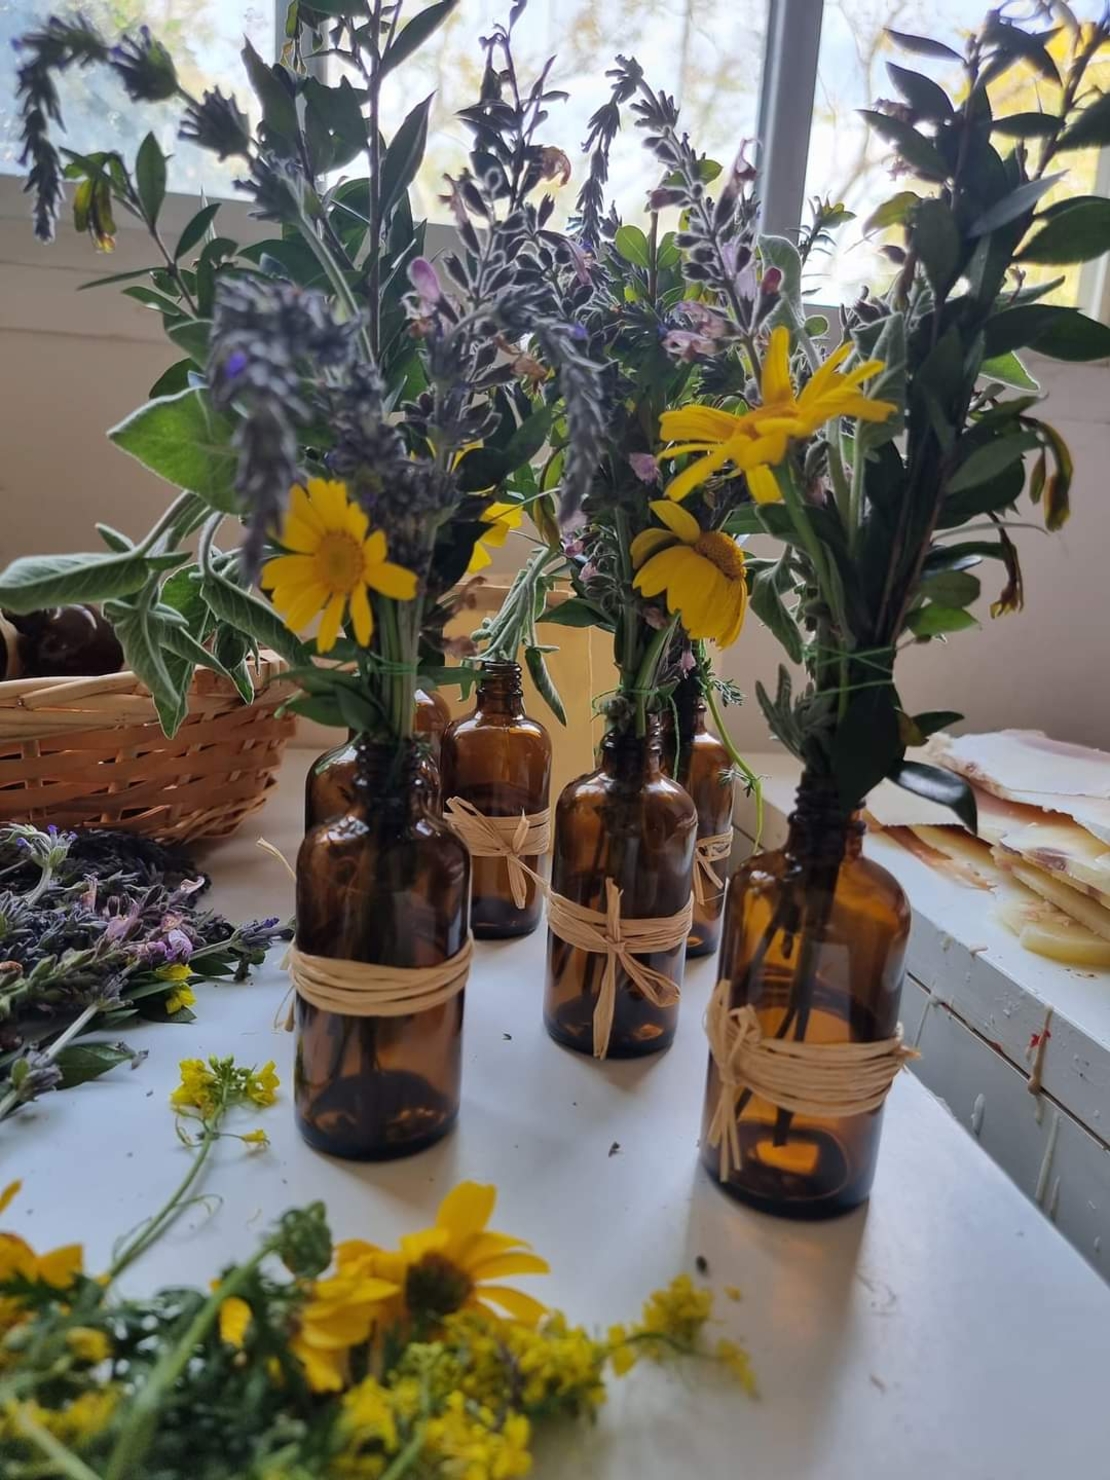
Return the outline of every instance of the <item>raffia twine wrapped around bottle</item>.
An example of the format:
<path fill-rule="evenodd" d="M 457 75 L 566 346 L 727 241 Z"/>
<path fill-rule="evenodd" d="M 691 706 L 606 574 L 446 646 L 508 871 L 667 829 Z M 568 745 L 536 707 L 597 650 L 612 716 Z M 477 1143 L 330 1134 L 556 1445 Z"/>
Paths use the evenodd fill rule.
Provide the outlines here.
<path fill-rule="evenodd" d="M 874 1042 L 822 1043 L 765 1037 L 756 1012 L 750 1005 L 729 1008 L 731 982 L 723 977 L 715 988 L 705 1015 L 705 1028 L 721 1084 L 706 1135 L 710 1146 L 720 1146 L 720 1176 L 723 1181 L 743 1162 L 736 1114 L 739 1099 L 746 1091 L 789 1113 L 824 1117 L 847 1117 L 873 1111 L 882 1105 L 903 1065 L 919 1056 L 916 1050 L 904 1045 L 901 1024 L 892 1037 Z"/>
<path fill-rule="evenodd" d="M 518 816 L 489 816 L 482 813 L 472 802 L 455 795 L 445 803 L 444 816 L 474 857 L 493 857 L 505 859 L 511 893 L 516 909 L 523 909 L 526 905 L 529 878 L 544 889 L 544 880 L 522 861 L 528 857 L 542 857 L 549 851 L 551 840 L 551 808 L 532 814 L 522 813 Z"/>
<path fill-rule="evenodd" d="M 723 892 L 726 883 L 712 866 L 716 863 L 727 861 L 731 855 L 733 844 L 733 834 L 731 830 L 725 833 L 698 838 L 696 843 L 693 878 L 693 894 L 698 905 L 704 906 L 710 898 Z"/>

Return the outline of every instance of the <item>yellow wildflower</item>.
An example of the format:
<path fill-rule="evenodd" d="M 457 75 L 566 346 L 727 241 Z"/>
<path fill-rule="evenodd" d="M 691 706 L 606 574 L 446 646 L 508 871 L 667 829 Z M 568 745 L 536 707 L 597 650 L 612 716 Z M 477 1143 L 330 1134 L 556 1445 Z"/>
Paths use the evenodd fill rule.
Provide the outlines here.
<path fill-rule="evenodd" d="M 399 1253 L 389 1253 L 357 1241 L 340 1246 L 340 1253 L 350 1259 L 370 1258 L 377 1274 L 396 1283 L 403 1292 L 403 1312 L 422 1325 L 436 1326 L 443 1318 L 459 1310 L 486 1310 L 496 1314 L 503 1311 L 516 1320 L 534 1324 L 545 1312 L 545 1307 L 531 1296 L 496 1282 L 503 1276 L 549 1272 L 548 1263 L 531 1252 L 525 1241 L 486 1229 L 496 1201 L 496 1187 L 467 1181 L 458 1185 L 441 1203 L 434 1227 L 401 1238 Z"/>
<path fill-rule="evenodd" d="M 529 1449 L 532 1426 L 524 1415 L 510 1411 L 500 1424 L 491 1410 L 479 1407 L 476 1412 L 469 1409 L 463 1394 L 455 1391 L 449 1395 L 444 1410 L 429 1419 L 425 1431 L 425 1453 L 438 1462 L 438 1472 L 447 1480 L 515 1480 L 531 1473 L 532 1459 Z"/>
<path fill-rule="evenodd" d="M 349 617 L 356 641 L 363 647 L 369 647 L 375 626 L 369 596 L 371 590 L 394 600 L 412 600 L 417 591 L 417 575 L 387 559 L 387 538 L 382 530 L 370 530 L 367 513 L 349 497 L 344 482 L 311 478 L 305 487 L 294 487 L 278 540 L 287 552 L 266 562 L 261 575 L 261 585 L 271 592 L 274 605 L 292 631 L 300 629 L 322 611 L 316 642 L 320 654 L 334 648 L 345 616 Z"/>
<path fill-rule="evenodd" d="M 754 1398 L 759 1394 L 754 1373 L 748 1353 L 736 1343 L 722 1338 L 716 1344 L 714 1355 L 734 1376 L 748 1395 Z"/>
<path fill-rule="evenodd" d="M 676 1277 L 667 1288 L 653 1292 L 645 1303 L 638 1331 L 645 1334 L 662 1336 L 685 1347 L 692 1345 L 712 1313 L 712 1296 L 710 1292 L 697 1289 L 688 1275 L 683 1274 Z"/>
<path fill-rule="evenodd" d="M 158 979 L 171 982 L 188 982 L 193 974 L 191 969 L 186 963 L 174 963 L 161 966 L 156 969 L 154 974 Z"/>
<path fill-rule="evenodd" d="M 309 1386 L 316 1392 L 339 1391 L 346 1387 L 349 1371 L 348 1354 L 351 1349 L 366 1344 L 391 1301 L 401 1294 L 400 1285 L 346 1262 L 334 1276 L 316 1282 L 299 1314 L 297 1330 L 290 1342 L 290 1349 L 301 1363 Z"/>
<path fill-rule="evenodd" d="M 636 1365 L 639 1354 L 635 1345 L 629 1341 L 627 1329 L 622 1325 L 615 1325 L 609 1328 L 608 1336 L 610 1364 L 615 1375 L 622 1378 Z"/>
<path fill-rule="evenodd" d="M 486 529 L 475 544 L 466 574 L 474 574 L 488 566 L 492 560 L 489 550 L 503 547 L 510 532 L 520 527 L 524 507 L 519 502 L 495 501 L 489 505 L 480 517 L 480 522 Z"/>
<path fill-rule="evenodd" d="M 0 1194 L 0 1213 L 3 1213 L 22 1189 L 22 1179 L 16 1179 L 7 1185 Z"/>
<path fill-rule="evenodd" d="M 723 1292 L 728 1300 L 739 1303 L 742 1299 L 742 1293 L 738 1286 L 732 1285 L 727 1285 L 723 1287 Z"/>
<path fill-rule="evenodd" d="M 57 1289 L 69 1289 L 83 1269 L 83 1247 L 77 1244 L 62 1246 L 48 1253 L 37 1255 L 28 1243 L 18 1235 L 0 1232 L 0 1284 L 17 1279 L 33 1283 L 45 1284 Z M 8 1184 L 0 1196 L 0 1213 L 8 1206 L 22 1188 L 21 1179 Z M 5 1300 L 6 1316 L 0 1315 L 0 1330 L 4 1326 L 5 1318 L 9 1326 L 14 1323 L 9 1303 Z"/>
<path fill-rule="evenodd" d="M 719 531 L 703 531 L 694 516 L 678 504 L 657 499 L 649 506 L 665 527 L 645 529 L 633 539 L 629 554 L 637 571 L 633 586 L 648 598 L 665 592 L 668 611 L 679 616 L 691 639 L 712 639 L 724 648 L 734 642 L 742 626 L 749 601 L 743 553 L 733 538 Z"/>
<path fill-rule="evenodd" d="M 170 1016 L 183 1009 L 192 1007 L 196 1002 L 196 996 L 189 986 L 181 985 L 164 999 L 165 1010 Z"/>
<path fill-rule="evenodd" d="M 276 1097 L 276 1091 L 280 1084 L 273 1061 L 268 1061 L 261 1070 L 250 1070 L 246 1086 L 247 1097 L 255 1104 L 265 1107 L 273 1104 Z"/>
<path fill-rule="evenodd" d="M 179 1064 L 181 1082 L 170 1095 L 171 1104 L 178 1108 L 195 1108 L 204 1116 L 216 1108 L 217 1077 L 212 1068 L 201 1059 L 183 1059 Z"/>
<path fill-rule="evenodd" d="M 509 1351 L 521 1384 L 521 1404 L 530 1409 L 548 1408 L 555 1401 L 574 1411 L 593 1411 L 605 1401 L 606 1395 L 602 1374 L 608 1351 L 607 1344 L 595 1340 L 581 1327 L 569 1327 L 562 1313 L 552 1312 L 538 1329 L 513 1323 L 506 1328 L 502 1341 Z"/>
<path fill-rule="evenodd" d="M 0 1437 L 25 1437 L 26 1431 L 19 1420 L 26 1418 L 65 1444 L 80 1448 L 101 1433 L 111 1420 L 119 1401 L 119 1394 L 112 1387 L 84 1391 L 63 1407 L 55 1409 L 46 1408 L 33 1399 L 10 1405 L 6 1414 L 7 1422 L 0 1416 Z"/>
<path fill-rule="evenodd" d="M 377 1443 L 388 1453 L 394 1453 L 398 1446 L 398 1438 L 396 1420 L 391 1403 L 391 1394 L 374 1377 L 368 1377 L 349 1391 L 342 1400 L 342 1421 L 344 1428 L 358 1444 Z"/>
<path fill-rule="evenodd" d="M 796 394 L 790 374 L 790 334 L 784 325 L 772 330 L 761 374 L 761 404 L 740 415 L 699 404 L 663 413 L 660 424 L 661 439 L 676 444 L 666 450 L 665 456 L 702 455 L 674 478 L 667 488 L 667 496 L 678 501 L 729 463 L 736 473 L 745 473 L 752 498 L 761 503 L 778 501 L 782 498 L 771 469 L 784 461 L 789 441 L 807 438 L 836 416 L 847 416 L 863 421 L 884 422 L 896 409 L 894 403 L 870 399 L 860 387 L 884 367 L 883 361 L 869 360 L 845 374 L 838 369 L 854 348 L 846 341 L 815 372 Z"/>
<path fill-rule="evenodd" d="M 264 1129 L 257 1128 L 249 1132 L 243 1133 L 240 1137 L 241 1141 L 250 1146 L 269 1146 L 269 1139 Z"/>
<path fill-rule="evenodd" d="M 248 1303 L 239 1296 L 230 1296 L 221 1302 L 218 1313 L 218 1327 L 221 1340 L 237 1349 L 242 1349 L 245 1343 L 246 1334 L 252 1320 L 252 1311 Z"/>
<path fill-rule="evenodd" d="M 72 1353 L 79 1361 L 94 1365 L 106 1360 L 111 1352 L 111 1345 L 107 1336 L 102 1330 L 86 1327 L 75 1327 L 66 1332 L 66 1343 Z"/>

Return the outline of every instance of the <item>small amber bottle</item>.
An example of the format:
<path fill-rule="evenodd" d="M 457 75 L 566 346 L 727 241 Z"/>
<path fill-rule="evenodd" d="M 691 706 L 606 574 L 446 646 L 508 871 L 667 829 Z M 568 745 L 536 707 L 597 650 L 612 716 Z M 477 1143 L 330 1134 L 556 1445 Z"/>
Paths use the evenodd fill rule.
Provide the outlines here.
<path fill-rule="evenodd" d="M 356 736 L 352 731 L 343 743 L 319 757 L 307 773 L 305 787 L 305 831 L 345 812 L 353 799 L 353 783 L 356 770 Z M 424 742 L 420 751 L 420 765 L 426 785 L 429 806 L 434 812 L 440 809 L 440 787 L 438 767 L 442 736 L 449 720 L 449 711 L 445 700 L 435 691 L 430 693 L 417 689 L 414 726 L 417 735 Z"/>
<path fill-rule="evenodd" d="M 703 839 L 723 837 L 731 833 L 734 796 L 730 757 L 724 745 L 707 727 L 707 707 L 699 680 L 692 674 L 680 683 L 674 695 L 674 714 L 664 710 L 664 769 L 685 788 L 697 808 L 699 848 Z M 727 855 L 705 867 L 695 858 L 693 923 L 687 946 L 688 957 L 700 957 L 715 952 L 719 943 L 729 865 Z M 712 874 L 722 881 L 719 888 L 713 883 Z"/>
<path fill-rule="evenodd" d="M 377 744 L 360 737 L 349 810 L 307 833 L 297 859 L 297 947 L 305 953 L 336 959 L 406 967 L 437 965 L 458 953 L 469 936 L 469 854 L 445 823 L 431 812 L 416 745 Z M 294 1095 L 298 1128 L 310 1145 L 331 1155 L 362 1160 L 386 1159 L 417 1152 L 445 1135 L 457 1117 L 460 1089 L 463 994 L 440 1005 L 408 1016 L 352 1016 L 317 1008 L 298 996 Z"/>
<path fill-rule="evenodd" d="M 456 796 L 472 804 L 483 816 L 516 818 L 544 813 L 549 805 L 552 746 L 546 728 L 525 714 L 520 666 L 510 661 L 483 662 L 473 713 L 450 724 L 444 736 L 441 755 L 442 792 L 445 803 Z M 473 857 L 472 927 L 476 938 L 506 938 L 530 934 L 538 925 L 542 911 L 542 894 L 532 877 L 523 879 L 524 903 L 518 907 L 511 887 L 508 863 L 499 857 Z M 540 872 L 545 859 L 534 853 L 521 860 L 534 872 Z"/>
<path fill-rule="evenodd" d="M 551 889 L 574 903 L 605 913 L 607 878 L 622 890 L 621 913 L 625 919 L 663 918 L 678 913 L 689 901 L 697 821 L 695 806 L 681 786 L 664 774 L 661 763 L 661 730 L 658 718 L 649 715 L 645 735 L 612 728 L 601 741 L 599 767 L 564 787 L 555 814 Z M 560 1044 L 590 1055 L 594 1052 L 593 1021 L 606 962 L 605 955 L 572 946 L 549 931 L 544 1012 L 547 1031 Z M 671 1045 L 677 1022 L 678 1004 L 659 1007 L 649 1001 L 618 965 L 615 1009 L 607 1057 L 633 1057 L 661 1051 Z M 636 958 L 681 986 L 686 944 L 680 944 Z"/>
<path fill-rule="evenodd" d="M 731 983 L 729 1007 L 753 1006 L 765 1037 L 824 1044 L 869 1043 L 890 1039 L 897 1025 L 911 910 L 900 885 L 884 868 L 861 855 L 863 825 L 858 813 L 846 814 L 828 780 L 807 775 L 802 779 L 784 847 L 754 855 L 731 876 L 724 918 L 719 975 Z M 735 1115 L 742 1161 L 722 1178 L 719 1146 L 710 1145 L 708 1133 L 720 1090 L 719 1073 L 710 1055 L 701 1155 L 708 1171 L 730 1195 L 762 1211 L 802 1219 L 824 1218 L 849 1210 L 867 1198 L 873 1178 L 881 1128 L 882 1108 L 841 1118 L 787 1113 L 757 1096 L 741 1095 Z"/>

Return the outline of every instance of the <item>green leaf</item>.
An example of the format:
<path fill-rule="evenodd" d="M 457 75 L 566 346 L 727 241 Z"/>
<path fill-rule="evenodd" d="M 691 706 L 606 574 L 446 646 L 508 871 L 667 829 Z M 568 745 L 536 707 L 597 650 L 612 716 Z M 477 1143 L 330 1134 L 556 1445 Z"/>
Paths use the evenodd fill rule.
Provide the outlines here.
<path fill-rule="evenodd" d="M 930 575 L 921 582 L 919 589 L 920 594 L 938 606 L 956 609 L 967 607 L 979 597 L 981 589 L 979 580 L 965 571 L 949 570 Z"/>
<path fill-rule="evenodd" d="M 295 99 L 279 75 L 279 67 L 267 66 L 247 38 L 241 54 L 252 87 L 261 105 L 263 125 L 267 141 L 277 152 L 287 155 L 293 154 L 299 134 L 299 128 Z"/>
<path fill-rule="evenodd" d="M 1023 462 L 1015 460 L 989 480 L 965 491 L 947 496 L 943 503 L 937 527 L 942 530 L 957 528 L 971 519 L 984 514 L 997 512 L 1014 505 L 1021 496 L 1025 483 Z"/>
<path fill-rule="evenodd" d="M 1110 145 L 1110 93 L 1104 93 L 1082 111 L 1058 141 L 1057 150 L 1065 151 Z"/>
<path fill-rule="evenodd" d="M 970 228 L 968 233 L 972 238 L 987 234 L 1033 211 L 1037 203 L 1063 176 L 1063 171 L 1055 174 L 1028 181 L 1008 193 L 977 218 Z"/>
<path fill-rule="evenodd" d="M 1024 390 L 1039 391 L 1040 386 L 1031 376 L 1016 354 L 1010 351 L 983 361 L 980 367 L 980 379 L 999 381 L 1006 385 Z"/>
<path fill-rule="evenodd" d="M 994 119 L 991 125 L 992 132 L 997 132 L 1006 136 L 1023 138 L 1048 137 L 1052 135 L 1060 123 L 1060 119 L 1050 114 L 1035 112 L 1022 112 Z"/>
<path fill-rule="evenodd" d="M 888 62 L 887 71 L 894 84 L 917 114 L 931 120 L 942 121 L 951 117 L 953 110 L 952 104 L 943 88 L 927 76 Z"/>
<path fill-rule="evenodd" d="M 880 205 L 865 222 L 863 228 L 864 236 L 874 231 L 905 223 L 910 212 L 923 198 L 915 192 L 906 190 L 898 193 Z"/>
<path fill-rule="evenodd" d="M 1001 75 L 1008 65 L 1019 57 L 1023 58 L 1047 80 L 1059 86 L 1061 81 L 1058 70 L 1045 45 L 1057 32 L 1032 33 L 1001 18 L 1000 10 L 993 11 L 983 29 L 984 40 L 998 48 L 1003 65 L 995 64 L 986 70 L 996 76 Z M 988 78 L 986 73 L 980 78 L 980 85 L 984 85 Z"/>
<path fill-rule="evenodd" d="M 77 291 L 84 291 L 88 289 L 124 282 L 128 282 L 147 277 L 160 269 L 153 267 L 148 267 L 109 275 L 78 284 Z"/>
<path fill-rule="evenodd" d="M 134 549 L 134 543 L 131 539 L 107 524 L 98 522 L 95 527 L 110 550 L 119 553 L 126 553 Z"/>
<path fill-rule="evenodd" d="M 138 149 L 135 164 L 135 187 L 146 221 L 151 227 L 155 225 L 166 194 L 167 172 L 166 158 L 153 132 L 148 132 Z"/>
<path fill-rule="evenodd" d="M 802 663 L 804 647 L 801 631 L 783 599 L 785 593 L 792 591 L 794 584 L 791 572 L 791 558 L 789 547 L 776 562 L 757 573 L 751 583 L 750 602 L 752 611 L 782 645 L 791 661 L 797 664 Z"/>
<path fill-rule="evenodd" d="M 156 381 L 150 390 L 149 396 L 152 400 L 178 394 L 189 388 L 189 372 L 194 369 L 194 361 L 188 358 L 179 361 L 169 367 Z"/>
<path fill-rule="evenodd" d="M 14 561 L 0 575 L 0 607 L 19 615 L 59 605 L 104 601 L 129 595 L 141 589 L 150 578 L 150 565 L 144 556 L 128 552 L 24 557 Z"/>
<path fill-rule="evenodd" d="M 765 270 L 770 267 L 778 268 L 783 275 L 778 295 L 789 307 L 796 322 L 802 319 L 802 268 L 801 257 L 795 244 L 785 237 L 768 235 L 758 237 L 758 248 Z"/>
<path fill-rule="evenodd" d="M 220 202 L 203 206 L 187 223 L 179 238 L 173 254 L 173 258 L 176 263 L 203 239 L 220 207 Z"/>
<path fill-rule="evenodd" d="M 910 240 L 923 264 L 936 294 L 943 298 L 955 280 L 959 270 L 962 244 L 960 233 L 951 210 L 940 198 L 929 198 L 920 201 L 914 208 L 911 215 Z"/>
<path fill-rule="evenodd" d="M 634 225 L 622 225 L 614 236 L 614 246 L 619 255 L 626 261 L 645 270 L 650 266 L 650 252 L 647 237 L 641 229 Z"/>
<path fill-rule="evenodd" d="M 123 1063 L 135 1061 L 135 1052 L 123 1044 L 111 1044 L 103 1042 L 71 1043 L 60 1049 L 54 1057 L 54 1062 L 62 1074 L 59 1089 L 68 1089 L 95 1079 Z"/>
<path fill-rule="evenodd" d="M 381 168 L 380 201 L 381 217 L 384 221 L 417 174 L 426 147 L 429 111 L 434 97 L 434 92 L 415 106 L 400 124 L 383 157 Z"/>
<path fill-rule="evenodd" d="M 1039 445 L 1039 440 L 1034 432 L 1015 432 L 994 439 L 981 446 L 976 447 L 959 466 L 946 485 L 947 493 L 954 494 L 987 482 L 1023 457 L 1025 452 Z"/>
<path fill-rule="evenodd" d="M 1027 303 L 1003 310 L 991 316 L 984 329 L 984 351 L 986 358 L 990 359 L 1014 350 L 1038 347 L 1037 342 L 1043 334 L 1051 337 L 1055 326 L 1070 323 L 1077 311 L 1040 303 Z"/>
<path fill-rule="evenodd" d="M 381 76 L 387 75 L 425 42 L 451 13 L 458 4 L 458 0 L 437 0 L 416 15 L 396 36 L 383 55 L 379 70 Z"/>
<path fill-rule="evenodd" d="M 876 133 L 894 145 L 901 159 L 918 174 L 930 180 L 945 181 L 949 174 L 949 168 L 944 158 L 932 143 L 905 121 L 870 109 L 859 109 L 859 113 Z"/>
<path fill-rule="evenodd" d="M 947 728 L 963 719 L 963 715 L 954 711 L 928 711 L 912 716 L 912 723 L 924 739 Z"/>
<path fill-rule="evenodd" d="M 897 46 L 916 54 L 938 59 L 962 61 L 961 54 L 945 44 L 930 38 L 918 36 L 887 27 L 886 34 Z"/>
<path fill-rule="evenodd" d="M 974 792 L 966 780 L 945 769 L 917 762 L 903 760 L 889 771 L 889 779 L 903 789 L 953 810 L 971 833 L 976 834 L 978 829 L 977 810 Z"/>
<path fill-rule="evenodd" d="M 902 753 L 893 686 L 878 685 L 851 693 L 847 712 L 836 726 L 831 747 L 831 760 L 842 805 L 854 808 L 886 774 Z"/>
<path fill-rule="evenodd" d="M 202 368 L 206 365 L 212 325 L 211 319 L 205 318 L 185 321 L 168 327 L 167 335 L 177 346 L 188 354 L 195 365 Z"/>
<path fill-rule="evenodd" d="M 1054 215 L 1018 254 L 1018 261 L 1068 265 L 1098 259 L 1110 249 L 1110 199 L 1094 198 L 1079 203 Z"/>
<path fill-rule="evenodd" d="M 215 510 L 233 513 L 239 506 L 234 486 L 237 458 L 231 444 L 231 424 L 210 406 L 206 390 L 195 388 L 167 398 L 149 401 L 107 434 L 115 444 L 159 476 L 179 488 L 195 492 Z"/>
<path fill-rule="evenodd" d="M 312 660 L 306 645 L 286 627 L 272 607 L 223 577 L 213 574 L 205 576 L 201 588 L 202 595 L 217 618 L 229 623 L 252 638 L 261 645 L 272 649 L 292 665 L 306 665 Z"/>
<path fill-rule="evenodd" d="M 1110 357 L 1110 326 L 1090 318 L 1074 309 L 1061 309 L 1054 319 L 1029 340 L 1029 347 L 1052 358 L 1064 361 L 1080 362 Z"/>
<path fill-rule="evenodd" d="M 558 721 L 565 727 L 567 723 L 565 708 L 547 667 L 543 652 L 539 647 L 530 645 L 525 647 L 525 660 L 528 671 L 537 690 L 541 695 Z"/>
<path fill-rule="evenodd" d="M 184 719 L 187 705 L 185 695 L 192 672 L 185 663 L 174 663 L 172 673 L 162 646 L 162 634 L 169 629 L 152 617 L 144 595 L 134 602 L 113 601 L 105 606 L 104 615 L 110 621 L 123 648 L 125 665 L 144 683 L 150 692 L 165 733 L 172 736 Z"/>
<path fill-rule="evenodd" d="M 584 628 L 596 626 L 608 630 L 610 625 L 602 612 L 581 597 L 573 597 L 545 610 L 539 619 L 542 623 L 577 628 Z"/>
<path fill-rule="evenodd" d="M 327 170 L 341 169 L 357 157 L 367 144 L 367 127 L 356 91 L 347 78 L 341 77 L 337 86 L 328 86 L 311 76 L 305 80 L 306 118 L 306 133 L 311 131 L 310 126 L 315 119 L 318 129 L 326 130 Z"/>
<path fill-rule="evenodd" d="M 905 625 L 917 638 L 929 638 L 968 629 L 979 625 L 978 620 L 964 609 L 937 605 L 929 605 L 910 611 Z"/>

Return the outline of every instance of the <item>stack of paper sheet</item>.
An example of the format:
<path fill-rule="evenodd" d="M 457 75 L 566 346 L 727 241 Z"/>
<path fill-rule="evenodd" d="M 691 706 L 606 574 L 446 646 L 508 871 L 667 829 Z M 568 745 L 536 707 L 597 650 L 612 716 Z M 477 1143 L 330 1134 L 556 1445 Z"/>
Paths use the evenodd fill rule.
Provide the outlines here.
<path fill-rule="evenodd" d="M 929 862 L 969 886 L 996 891 L 998 917 L 1029 949 L 1074 966 L 1110 968 L 1110 754 L 1051 739 L 1036 731 L 1004 731 L 981 735 L 932 737 L 926 758 L 964 776 L 975 788 L 979 811 L 979 836 L 973 838 L 947 810 L 914 800 L 903 807 L 894 788 L 881 788 L 871 802 L 872 819 Z"/>

